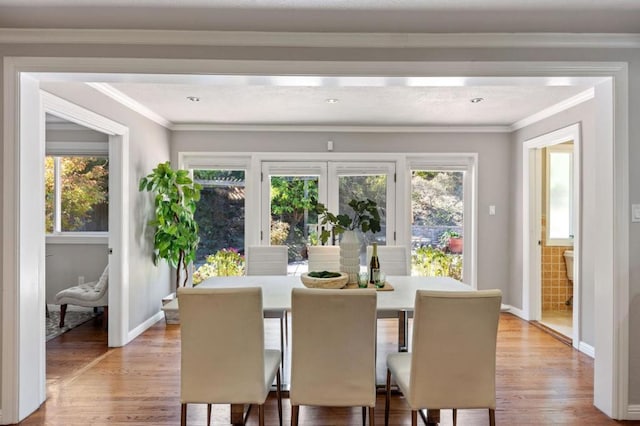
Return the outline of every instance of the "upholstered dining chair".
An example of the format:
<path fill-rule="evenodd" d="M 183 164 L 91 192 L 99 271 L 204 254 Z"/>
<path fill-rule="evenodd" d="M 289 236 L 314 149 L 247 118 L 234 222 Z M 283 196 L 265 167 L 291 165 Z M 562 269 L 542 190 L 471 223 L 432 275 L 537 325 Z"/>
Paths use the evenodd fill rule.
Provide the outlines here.
<path fill-rule="evenodd" d="M 368 407 L 369 425 L 374 425 L 374 410 L 376 398 L 375 360 L 376 340 L 376 293 L 374 289 L 354 290 L 336 290 L 293 288 L 292 293 L 292 352 L 290 398 L 292 408 L 291 425 L 296 426 L 298 422 L 300 405 L 339 407 L 361 406 L 364 426 Z"/>
<path fill-rule="evenodd" d="M 59 327 L 63 328 L 68 304 L 77 306 L 97 308 L 102 306 L 104 310 L 103 317 L 104 328 L 108 326 L 108 283 L 109 269 L 107 264 L 98 280 L 78 285 L 72 286 L 61 291 L 56 294 L 54 299 L 55 303 L 60 305 L 60 318 Z"/>
<path fill-rule="evenodd" d="M 340 246 L 330 246 L 308 246 L 308 271 L 340 271 Z"/>
<path fill-rule="evenodd" d="M 218 288 L 178 288 L 181 347 L 181 382 L 180 389 L 181 411 L 181 425 L 186 425 L 187 403 L 207 403 L 207 426 L 211 418 L 211 404 L 257 404 L 259 408 L 259 425 L 264 426 L 264 404 L 275 378 L 280 426 L 282 422 L 280 352 L 276 350 L 264 350 L 264 330 L 262 310 L 262 289 L 249 287 L 232 289 Z"/>
<path fill-rule="evenodd" d="M 250 246 L 247 248 L 246 265 L 246 275 L 287 275 L 288 259 L 288 247 L 281 245 L 274 245 L 270 246 Z M 283 310 L 267 310 L 263 312 L 265 318 L 270 318 L 279 319 L 280 323 L 280 348 L 283 355 L 284 353 L 285 340 L 288 342 L 288 319 L 287 311 Z M 282 359 L 284 362 L 284 354 Z"/>
<path fill-rule="evenodd" d="M 413 345 L 411 353 L 392 353 L 387 358 L 387 372 L 385 414 L 385 426 L 388 426 L 392 376 L 411 410 L 413 426 L 417 425 L 417 411 L 423 409 L 453 409 L 453 424 L 457 419 L 457 409 L 472 408 L 488 408 L 490 425 L 495 425 L 495 414 L 496 400 L 495 391 L 496 343 L 501 301 L 501 290 L 466 291 L 462 292 L 417 290 L 413 326 Z"/>
<path fill-rule="evenodd" d="M 410 275 L 410 269 L 407 246 L 378 245 L 377 252 L 381 269 L 388 275 Z M 367 246 L 367 259 L 370 259 L 372 254 L 372 246 Z"/>

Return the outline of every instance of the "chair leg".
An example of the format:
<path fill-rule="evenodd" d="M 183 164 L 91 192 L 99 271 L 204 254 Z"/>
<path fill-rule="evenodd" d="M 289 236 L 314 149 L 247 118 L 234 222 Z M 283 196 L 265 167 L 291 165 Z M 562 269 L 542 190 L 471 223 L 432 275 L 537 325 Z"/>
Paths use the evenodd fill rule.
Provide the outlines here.
<path fill-rule="evenodd" d="M 291 410 L 291 426 L 298 426 L 298 425 L 299 405 L 292 405 Z"/>
<path fill-rule="evenodd" d="M 495 409 L 489 409 L 489 414 L 490 426 L 495 426 Z"/>
<path fill-rule="evenodd" d="M 456 426 L 457 424 L 457 409 L 453 408 L 452 411 L 453 422 L 453 426 Z"/>
<path fill-rule="evenodd" d="M 261 404 L 258 406 L 259 410 L 259 426 L 264 426 L 264 404 Z"/>
<path fill-rule="evenodd" d="M 278 410 L 279 422 L 279 426 L 282 426 L 282 403 L 281 382 L 281 370 L 279 369 L 276 376 L 276 381 L 277 387 L 276 391 Z"/>
<path fill-rule="evenodd" d="M 369 426 L 375 426 L 375 420 L 374 411 L 374 407 L 369 407 Z"/>
<path fill-rule="evenodd" d="M 64 327 L 64 321 L 66 313 L 67 308 L 67 304 L 64 304 L 60 305 L 60 319 L 59 326 L 60 328 Z"/>
<path fill-rule="evenodd" d="M 413 426 L 417 426 L 417 410 L 412 410 L 411 413 L 411 425 Z"/>
<path fill-rule="evenodd" d="M 187 410 L 187 405 L 188 404 L 184 403 L 182 404 L 181 405 L 181 426 L 186 426 Z"/>
<path fill-rule="evenodd" d="M 207 404 L 207 426 L 209 426 L 211 421 L 212 405 L 213 404 Z"/>
<path fill-rule="evenodd" d="M 284 341 L 285 337 L 284 332 L 285 334 L 284 322 L 284 318 L 280 316 L 280 336 L 281 356 L 281 365 L 284 370 L 284 357 L 285 359 L 284 353 L 285 355 L 284 348 Z"/>
<path fill-rule="evenodd" d="M 388 426 L 389 422 L 390 399 L 391 395 L 391 373 L 389 369 L 387 369 L 386 389 L 385 408 L 385 426 Z"/>
<path fill-rule="evenodd" d="M 366 417 L 367 407 L 363 406 L 362 409 L 362 426 L 366 426 Z"/>
<path fill-rule="evenodd" d="M 284 320 L 285 336 L 285 340 L 287 347 L 289 343 L 288 338 L 288 312 L 286 311 L 284 311 Z"/>

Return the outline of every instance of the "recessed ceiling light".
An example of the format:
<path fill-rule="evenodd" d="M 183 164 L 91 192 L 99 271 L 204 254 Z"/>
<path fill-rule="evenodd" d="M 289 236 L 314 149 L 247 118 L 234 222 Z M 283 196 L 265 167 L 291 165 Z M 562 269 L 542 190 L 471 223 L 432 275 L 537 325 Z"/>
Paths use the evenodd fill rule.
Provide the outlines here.
<path fill-rule="evenodd" d="M 186 99 L 192 102 L 199 102 L 200 100 L 200 98 L 196 96 L 187 96 Z"/>
<path fill-rule="evenodd" d="M 332 104 L 338 103 L 339 101 L 339 99 L 335 98 L 330 98 L 326 99 L 326 102 Z"/>
<path fill-rule="evenodd" d="M 469 101 L 472 103 L 478 103 L 483 101 L 485 99 L 481 97 L 476 97 L 478 98 L 473 98 Z"/>

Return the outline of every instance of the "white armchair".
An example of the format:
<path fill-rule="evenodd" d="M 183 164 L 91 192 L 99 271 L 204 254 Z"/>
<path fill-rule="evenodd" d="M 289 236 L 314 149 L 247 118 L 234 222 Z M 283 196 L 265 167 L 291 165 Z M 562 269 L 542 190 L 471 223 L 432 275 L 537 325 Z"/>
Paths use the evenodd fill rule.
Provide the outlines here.
<path fill-rule="evenodd" d="M 55 297 L 55 303 L 60 305 L 60 320 L 59 327 L 64 327 L 64 321 L 68 304 L 85 307 L 104 307 L 104 315 L 103 319 L 105 326 L 108 324 L 108 264 L 97 281 L 89 282 L 67 288 L 57 293 Z"/>

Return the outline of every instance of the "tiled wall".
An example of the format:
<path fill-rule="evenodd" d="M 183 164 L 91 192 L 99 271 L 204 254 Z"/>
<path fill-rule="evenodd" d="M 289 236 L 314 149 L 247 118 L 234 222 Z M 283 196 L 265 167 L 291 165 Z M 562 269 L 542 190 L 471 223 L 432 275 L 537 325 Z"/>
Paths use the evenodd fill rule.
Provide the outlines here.
<path fill-rule="evenodd" d="M 566 305 L 566 301 L 571 297 L 573 291 L 572 286 L 567 277 L 565 260 L 563 255 L 564 251 L 574 249 L 570 246 L 547 246 L 545 238 L 545 229 L 546 221 L 544 217 L 542 219 L 542 275 L 542 311 L 570 311 L 572 307 Z"/>

